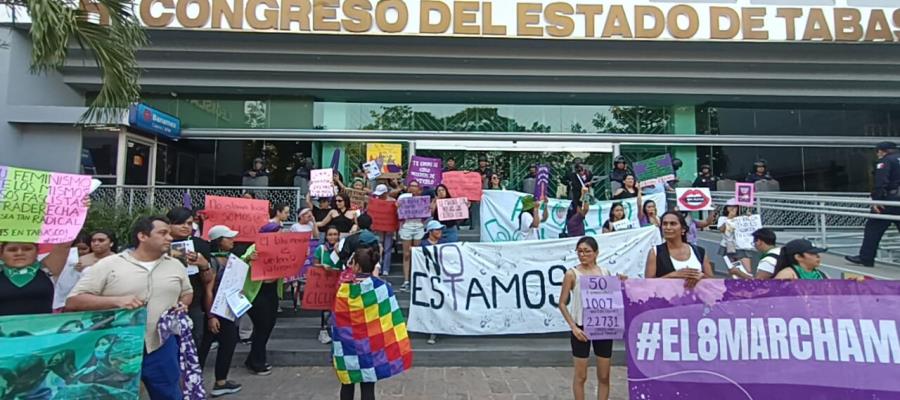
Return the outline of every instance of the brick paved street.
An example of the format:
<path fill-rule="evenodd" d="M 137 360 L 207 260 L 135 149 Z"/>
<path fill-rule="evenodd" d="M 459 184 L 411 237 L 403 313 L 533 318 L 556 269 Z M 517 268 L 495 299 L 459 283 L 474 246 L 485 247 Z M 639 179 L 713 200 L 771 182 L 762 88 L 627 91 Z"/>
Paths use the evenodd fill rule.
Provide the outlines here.
<path fill-rule="evenodd" d="M 496 367 L 436 368 L 421 367 L 377 384 L 378 399 L 430 400 L 434 399 L 473 400 L 529 400 L 572 399 L 570 385 L 572 373 L 572 368 L 500 368 Z M 265 377 L 249 375 L 244 368 L 233 368 L 229 379 L 242 383 L 245 387 L 241 393 L 221 398 L 264 400 L 270 399 L 333 400 L 337 398 L 339 385 L 332 369 L 325 367 L 276 367 L 272 375 Z M 613 385 L 610 399 L 619 400 L 627 399 L 626 371 L 624 367 L 612 367 Z M 586 390 L 589 395 L 596 390 L 595 372 L 591 368 Z M 212 384 L 211 371 L 207 371 L 205 378 L 209 388 Z"/>

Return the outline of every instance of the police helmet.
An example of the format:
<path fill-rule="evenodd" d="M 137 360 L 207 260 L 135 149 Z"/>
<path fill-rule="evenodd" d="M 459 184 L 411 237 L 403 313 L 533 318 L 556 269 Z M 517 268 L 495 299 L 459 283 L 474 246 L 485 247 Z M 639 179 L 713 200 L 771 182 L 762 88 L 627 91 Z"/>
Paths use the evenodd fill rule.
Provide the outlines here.
<path fill-rule="evenodd" d="M 753 163 L 754 167 L 767 167 L 767 165 L 766 160 L 762 159 L 760 159 Z"/>
<path fill-rule="evenodd" d="M 626 159 L 624 156 L 620 155 L 618 156 L 616 156 L 614 160 L 614 164 L 623 163 L 627 163 Z"/>

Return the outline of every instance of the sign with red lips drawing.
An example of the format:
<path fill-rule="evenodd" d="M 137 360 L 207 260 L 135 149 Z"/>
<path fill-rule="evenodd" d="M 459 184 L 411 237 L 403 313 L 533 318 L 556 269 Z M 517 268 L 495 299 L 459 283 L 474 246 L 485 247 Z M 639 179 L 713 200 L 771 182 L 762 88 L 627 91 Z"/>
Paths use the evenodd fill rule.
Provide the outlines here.
<path fill-rule="evenodd" d="M 677 206 L 680 211 L 689 211 L 712 210 L 713 208 L 710 190 L 707 188 L 677 188 L 676 191 Z"/>

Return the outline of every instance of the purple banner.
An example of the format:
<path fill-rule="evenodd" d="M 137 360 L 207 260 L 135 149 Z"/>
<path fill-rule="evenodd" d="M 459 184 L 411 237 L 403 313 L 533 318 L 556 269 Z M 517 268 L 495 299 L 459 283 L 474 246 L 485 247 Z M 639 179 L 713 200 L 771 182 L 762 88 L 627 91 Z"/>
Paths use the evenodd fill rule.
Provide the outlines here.
<path fill-rule="evenodd" d="M 424 187 L 435 187 L 441 184 L 442 180 L 442 160 L 439 158 L 433 158 L 413 156 L 411 160 L 406 180 L 407 185 L 414 180 Z"/>
<path fill-rule="evenodd" d="M 536 177 L 535 192 L 534 194 L 535 198 L 539 200 L 547 196 L 550 178 L 550 167 L 547 165 L 537 165 Z"/>
<path fill-rule="evenodd" d="M 310 238 L 309 245 L 308 256 L 301 268 L 299 272 L 296 276 L 284 278 L 288 282 L 298 281 L 305 276 L 308 269 L 314 264 L 315 252 L 320 242 L 319 242 L 318 238 Z"/>
<path fill-rule="evenodd" d="M 897 329 L 900 318 L 900 281 L 802 281 L 702 280 L 693 291 L 684 288 L 684 281 L 673 278 L 625 281 L 626 335 L 630 397 L 634 399 L 877 399 L 900 398 L 900 381 L 896 378 L 900 365 L 900 342 Z"/>
<path fill-rule="evenodd" d="M 398 212 L 398 217 L 400 220 L 424 218 L 428 218 L 431 217 L 431 198 L 428 196 L 412 196 L 399 199 L 397 200 Z"/>

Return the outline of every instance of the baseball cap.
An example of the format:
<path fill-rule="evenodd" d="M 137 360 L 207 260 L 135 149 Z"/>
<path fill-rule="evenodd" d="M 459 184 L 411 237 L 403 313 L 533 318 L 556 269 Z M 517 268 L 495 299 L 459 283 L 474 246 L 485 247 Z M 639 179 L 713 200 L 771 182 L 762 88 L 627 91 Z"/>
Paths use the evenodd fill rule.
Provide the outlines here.
<path fill-rule="evenodd" d="M 803 239 L 796 239 L 789 242 L 782 247 L 782 254 L 786 254 L 791 255 L 807 253 L 816 254 L 822 253 L 827 251 L 827 249 L 819 248 L 815 247 L 809 240 Z"/>
<path fill-rule="evenodd" d="M 875 146 L 876 150 L 886 151 L 887 150 L 897 149 L 897 147 L 896 143 L 888 141 L 884 141 L 879 143 Z"/>
<path fill-rule="evenodd" d="M 228 227 L 224 225 L 217 225 L 212 227 L 209 231 L 209 240 L 216 240 L 222 238 L 233 238 L 237 236 L 239 232 L 232 230 Z"/>
<path fill-rule="evenodd" d="M 383 184 L 378 184 L 373 192 L 373 195 L 378 196 L 379 196 L 383 195 L 389 191 L 388 187 L 387 186 Z"/>
<path fill-rule="evenodd" d="M 430 220 L 426 225 L 426 232 L 430 232 L 434 230 L 441 230 L 447 227 L 439 222 L 440 221 L 434 220 Z"/>

